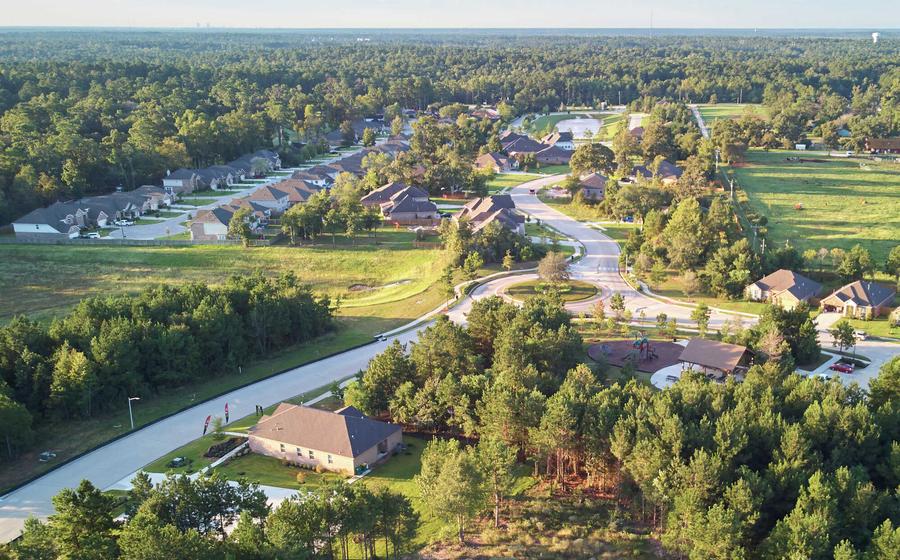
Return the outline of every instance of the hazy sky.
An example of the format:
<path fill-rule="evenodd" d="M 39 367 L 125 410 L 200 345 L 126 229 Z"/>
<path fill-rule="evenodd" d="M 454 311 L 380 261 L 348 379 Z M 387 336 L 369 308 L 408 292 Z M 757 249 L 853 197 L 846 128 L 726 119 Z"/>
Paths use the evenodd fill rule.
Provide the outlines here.
<path fill-rule="evenodd" d="M 335 1 L 309 0 L 0 0 L 0 26 L 99 26 L 192 27 L 199 23 L 216 27 L 271 27 L 294 28 L 351 27 L 441 27 L 462 28 L 485 27 L 570 27 L 591 28 L 648 27 L 652 10 L 654 27 L 814 28 L 818 27 L 879 29 L 900 28 L 900 0 L 546 0 L 339 0 Z"/>

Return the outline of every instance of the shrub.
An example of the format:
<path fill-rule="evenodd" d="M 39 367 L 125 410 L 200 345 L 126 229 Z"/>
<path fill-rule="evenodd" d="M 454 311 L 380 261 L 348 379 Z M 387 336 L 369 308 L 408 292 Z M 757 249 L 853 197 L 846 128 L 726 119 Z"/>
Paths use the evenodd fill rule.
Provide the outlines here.
<path fill-rule="evenodd" d="M 316 465 L 314 471 L 318 474 L 322 474 L 325 470 L 323 466 L 321 465 Z"/>
<path fill-rule="evenodd" d="M 306 479 L 307 473 L 303 472 L 304 471 L 299 471 L 298 473 L 297 471 L 295 478 L 297 483 L 300 484 L 304 484 Z"/>

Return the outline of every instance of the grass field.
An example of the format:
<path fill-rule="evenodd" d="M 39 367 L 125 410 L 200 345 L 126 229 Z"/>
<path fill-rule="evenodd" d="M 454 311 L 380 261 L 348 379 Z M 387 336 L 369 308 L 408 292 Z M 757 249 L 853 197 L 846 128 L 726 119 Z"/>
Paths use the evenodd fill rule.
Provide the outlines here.
<path fill-rule="evenodd" d="M 208 205 L 217 202 L 218 199 L 210 198 L 181 198 L 176 204 L 188 206 L 192 206 L 197 207 Z"/>
<path fill-rule="evenodd" d="M 525 173 L 512 173 L 508 174 L 498 174 L 486 184 L 489 194 L 495 194 L 501 190 L 511 188 L 532 180 L 539 179 L 542 175 L 529 174 Z"/>
<path fill-rule="evenodd" d="M 604 218 L 596 207 L 584 204 L 573 203 L 570 198 L 560 199 L 553 198 L 539 193 L 538 198 L 543 202 L 552 208 L 578 221 L 592 221 Z"/>
<path fill-rule="evenodd" d="M 567 302 L 582 301 L 594 297 L 597 293 L 597 287 L 587 282 L 572 280 L 560 286 L 558 290 L 560 297 L 563 302 Z M 530 297 L 542 294 L 548 289 L 554 289 L 551 287 L 547 287 L 545 282 L 538 280 L 531 280 L 512 285 L 505 292 L 511 297 L 520 301 Z"/>
<path fill-rule="evenodd" d="M 738 184 L 747 193 L 751 210 L 768 217 L 768 239 L 772 245 L 783 245 L 786 241 L 801 250 L 840 247 L 846 250 L 858 243 L 869 250 L 877 263 L 881 263 L 900 237 L 900 165 L 862 160 L 830 158 L 797 152 L 783 151 L 766 152 L 754 150 L 747 153 L 746 163 L 734 169 Z M 813 162 L 803 163 L 786 161 L 787 156 L 826 160 L 822 163 Z M 795 209 L 796 204 L 802 204 L 802 210 Z"/>
<path fill-rule="evenodd" d="M 559 165 L 550 165 L 542 166 L 538 167 L 537 171 L 545 175 L 571 174 L 571 170 L 570 166 L 566 164 Z"/>
<path fill-rule="evenodd" d="M 739 119 L 746 113 L 751 112 L 762 118 L 767 118 L 767 114 L 766 110 L 762 105 L 758 104 L 721 103 L 713 105 L 706 104 L 702 105 L 698 105 L 698 109 L 707 126 L 711 127 L 715 120 L 724 119 Z"/>
<path fill-rule="evenodd" d="M 245 478 L 252 482 L 268 486 L 311 491 L 320 486 L 347 478 L 339 474 L 333 473 L 317 473 L 311 470 L 282 465 L 280 460 L 271 457 L 253 454 L 236 458 L 224 465 L 216 467 L 214 471 L 228 480 L 238 480 Z M 303 483 L 298 483 L 296 476 L 299 472 L 303 472 Z"/>
<path fill-rule="evenodd" d="M 179 284 L 194 281 L 220 285 L 231 274 L 248 274 L 256 270 L 273 275 L 290 271 L 318 291 L 334 295 L 342 295 L 348 304 L 379 299 L 375 303 L 405 298 L 425 290 L 440 274 L 440 251 L 436 249 L 387 249 L 361 245 L 332 247 L 328 244 L 312 247 L 287 247 L 281 246 L 246 249 L 239 246 L 141 247 L 110 247 L 27 245 L 0 245 L 0 322 L 18 313 L 41 317 L 60 314 L 86 296 L 121 293 L 134 293 L 150 285 L 162 282 Z M 410 241 L 400 238 L 408 232 L 397 232 L 397 243 Z"/>

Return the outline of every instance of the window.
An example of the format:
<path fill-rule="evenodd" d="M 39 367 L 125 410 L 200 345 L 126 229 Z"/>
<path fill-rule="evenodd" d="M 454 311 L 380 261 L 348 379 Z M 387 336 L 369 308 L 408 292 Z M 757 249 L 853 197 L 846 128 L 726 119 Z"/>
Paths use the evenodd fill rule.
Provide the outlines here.
<path fill-rule="evenodd" d="M 314 454 L 313 450 L 309 450 L 308 455 L 309 459 L 314 459 Z"/>
<path fill-rule="evenodd" d="M 332 455 L 328 454 L 330 455 L 327 455 L 327 460 L 328 464 L 332 464 L 333 462 Z"/>
<path fill-rule="evenodd" d="M 388 443 L 386 439 L 378 444 L 377 449 L 378 453 L 381 454 L 387 453 L 388 449 Z"/>
<path fill-rule="evenodd" d="M 297 447 L 296 449 L 296 453 L 298 457 L 302 457 L 303 453 L 301 448 Z"/>
<path fill-rule="evenodd" d="M 280 444 L 280 450 L 283 454 L 286 450 L 286 449 L 284 444 Z"/>

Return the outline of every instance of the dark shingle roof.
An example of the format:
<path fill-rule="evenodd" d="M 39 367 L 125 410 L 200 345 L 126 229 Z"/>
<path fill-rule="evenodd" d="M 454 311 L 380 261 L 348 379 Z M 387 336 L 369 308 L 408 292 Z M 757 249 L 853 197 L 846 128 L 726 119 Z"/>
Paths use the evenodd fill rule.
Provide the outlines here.
<path fill-rule="evenodd" d="M 747 351 L 746 347 L 732 344 L 698 338 L 692 338 L 679 356 L 679 361 L 723 371 L 733 371 L 740 363 Z"/>

